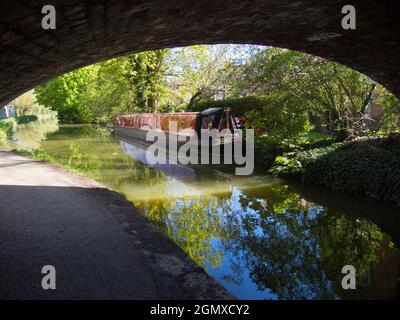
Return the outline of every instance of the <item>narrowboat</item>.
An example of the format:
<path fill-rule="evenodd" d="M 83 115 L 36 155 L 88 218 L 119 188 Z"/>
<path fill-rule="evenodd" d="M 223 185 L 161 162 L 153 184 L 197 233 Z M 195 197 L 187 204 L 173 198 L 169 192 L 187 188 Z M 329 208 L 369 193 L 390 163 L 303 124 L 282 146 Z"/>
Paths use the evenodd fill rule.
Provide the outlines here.
<path fill-rule="evenodd" d="M 209 145 L 214 144 L 219 144 L 221 145 L 234 142 L 238 139 L 238 134 L 233 131 L 238 128 L 237 122 L 231 113 L 230 108 L 210 108 L 201 112 L 156 113 L 120 114 L 116 116 L 114 126 L 114 132 L 116 136 L 145 142 L 147 133 L 151 130 L 160 131 L 164 132 L 167 140 L 174 136 L 183 136 L 187 137 L 193 135 L 197 135 L 199 144 L 204 142 L 200 139 L 202 132 L 213 129 L 217 129 L 221 134 L 230 132 L 229 138 L 228 135 L 220 137 L 212 143 L 207 142 Z M 178 147 L 187 141 L 176 137 Z M 170 127 L 172 122 L 176 123 L 175 127 Z"/>

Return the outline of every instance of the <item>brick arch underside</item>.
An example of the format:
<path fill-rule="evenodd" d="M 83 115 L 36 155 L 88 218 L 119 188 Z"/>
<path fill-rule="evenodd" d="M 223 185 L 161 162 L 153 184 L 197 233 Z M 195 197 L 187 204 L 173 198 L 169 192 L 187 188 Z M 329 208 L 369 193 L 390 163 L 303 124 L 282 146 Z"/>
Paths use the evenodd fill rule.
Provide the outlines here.
<path fill-rule="evenodd" d="M 275 46 L 307 52 L 344 64 L 360 71 L 382 84 L 400 97 L 400 43 L 399 39 L 400 23 L 400 2 L 390 0 L 382 1 L 354 0 L 350 2 L 356 8 L 357 30 L 343 30 L 341 26 L 342 8 L 348 1 L 328 0 L 176 0 L 109 0 L 105 1 L 83 0 L 15 0 L 0 2 L 0 104 L 6 103 L 26 91 L 46 81 L 71 70 L 100 61 L 125 54 L 147 50 L 199 44 L 234 43 L 249 43 Z M 55 5 L 57 15 L 57 30 L 43 30 L 41 26 L 41 7 L 47 4 Z"/>

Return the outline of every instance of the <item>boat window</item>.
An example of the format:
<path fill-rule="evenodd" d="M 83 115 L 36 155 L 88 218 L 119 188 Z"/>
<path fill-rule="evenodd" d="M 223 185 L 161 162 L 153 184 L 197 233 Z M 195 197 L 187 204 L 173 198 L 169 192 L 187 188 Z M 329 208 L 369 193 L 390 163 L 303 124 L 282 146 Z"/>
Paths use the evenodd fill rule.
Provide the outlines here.
<path fill-rule="evenodd" d="M 211 115 L 213 116 L 208 116 L 203 118 L 202 121 L 202 129 L 212 129 L 213 125 L 213 123 L 215 115 Z"/>

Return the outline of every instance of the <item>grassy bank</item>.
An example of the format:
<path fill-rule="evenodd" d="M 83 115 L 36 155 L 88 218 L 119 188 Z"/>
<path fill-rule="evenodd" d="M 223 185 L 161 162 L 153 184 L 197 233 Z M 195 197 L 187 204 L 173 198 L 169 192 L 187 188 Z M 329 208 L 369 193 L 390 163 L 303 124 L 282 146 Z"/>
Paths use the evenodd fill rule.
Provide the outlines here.
<path fill-rule="evenodd" d="M 42 161 L 46 161 L 52 163 L 57 163 L 53 157 L 51 155 L 44 151 L 38 149 L 30 151 L 21 149 L 12 149 L 10 151 L 20 155 L 22 155 L 32 159 Z"/>
<path fill-rule="evenodd" d="M 388 137 L 364 139 L 360 140 L 336 143 L 329 143 L 325 146 L 319 147 L 311 147 L 306 150 L 288 152 L 276 158 L 269 172 L 279 176 L 295 178 L 307 183 L 319 184 L 350 193 L 365 195 L 372 198 L 394 202 L 400 204 L 400 135 L 396 134 Z"/>

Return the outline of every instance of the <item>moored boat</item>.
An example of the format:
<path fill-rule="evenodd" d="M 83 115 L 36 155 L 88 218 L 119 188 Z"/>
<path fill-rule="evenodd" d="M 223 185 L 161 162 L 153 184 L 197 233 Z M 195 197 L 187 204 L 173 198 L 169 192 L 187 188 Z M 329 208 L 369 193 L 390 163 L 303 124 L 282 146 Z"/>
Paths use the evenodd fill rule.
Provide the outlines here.
<path fill-rule="evenodd" d="M 167 140 L 174 138 L 177 142 L 178 146 L 186 143 L 186 139 L 179 139 L 179 136 L 188 137 L 196 135 L 200 143 L 201 133 L 215 129 L 222 134 L 213 144 L 221 144 L 232 143 L 235 138 L 234 130 L 237 129 L 237 124 L 229 108 L 211 108 L 201 112 L 158 113 L 120 114 L 116 116 L 114 127 L 115 135 L 122 137 L 142 141 L 149 141 L 145 139 L 149 131 L 162 131 L 165 135 Z"/>

